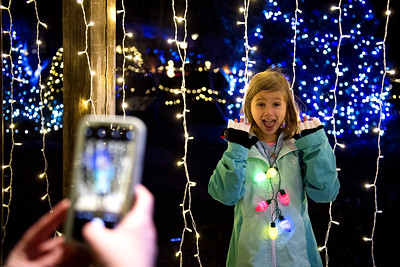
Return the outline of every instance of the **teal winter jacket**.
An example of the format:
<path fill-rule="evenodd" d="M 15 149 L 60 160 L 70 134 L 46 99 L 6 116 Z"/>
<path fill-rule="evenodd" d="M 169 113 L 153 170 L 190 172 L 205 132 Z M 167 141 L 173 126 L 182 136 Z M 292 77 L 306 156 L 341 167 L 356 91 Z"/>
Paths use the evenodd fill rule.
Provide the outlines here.
<path fill-rule="evenodd" d="M 227 205 L 235 205 L 233 230 L 226 263 L 228 267 L 240 267 L 253 266 L 257 267 L 278 266 L 288 267 L 293 266 L 299 267 L 308 266 L 323 266 L 308 214 L 307 196 L 315 202 L 329 202 L 334 200 L 338 193 L 340 185 L 337 177 L 336 159 L 324 130 L 322 129 L 297 140 L 291 139 L 285 140 L 277 158 L 276 165 L 279 171 L 280 179 L 276 176 L 262 181 L 254 180 L 256 174 L 268 171 L 269 163 L 260 153 L 254 145 L 249 149 L 235 143 L 229 143 L 227 148 L 212 175 L 209 182 L 208 189 L 210 195 L 217 200 Z M 273 214 L 275 202 L 270 203 L 266 210 L 260 212 L 255 210 L 258 203 L 271 197 L 273 191 L 278 187 L 284 189 L 291 199 L 289 205 L 278 205 L 282 215 L 290 222 L 291 228 L 290 232 L 282 229 L 277 221 L 278 235 L 274 241 L 269 237 L 268 232 Z"/>

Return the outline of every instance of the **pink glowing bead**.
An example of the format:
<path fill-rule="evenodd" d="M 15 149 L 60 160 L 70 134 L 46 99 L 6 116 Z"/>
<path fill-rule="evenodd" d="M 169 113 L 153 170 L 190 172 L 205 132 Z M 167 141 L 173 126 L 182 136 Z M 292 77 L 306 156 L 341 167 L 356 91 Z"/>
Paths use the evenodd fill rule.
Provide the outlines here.
<path fill-rule="evenodd" d="M 285 192 L 282 188 L 280 191 L 279 189 L 279 195 L 278 197 L 280 202 L 285 205 L 289 205 L 290 199 L 288 194 L 286 193 Z"/>
<path fill-rule="evenodd" d="M 263 201 L 259 202 L 259 203 L 256 208 L 256 211 L 260 212 L 265 210 L 267 209 L 269 204 L 268 203 L 267 201 Z"/>

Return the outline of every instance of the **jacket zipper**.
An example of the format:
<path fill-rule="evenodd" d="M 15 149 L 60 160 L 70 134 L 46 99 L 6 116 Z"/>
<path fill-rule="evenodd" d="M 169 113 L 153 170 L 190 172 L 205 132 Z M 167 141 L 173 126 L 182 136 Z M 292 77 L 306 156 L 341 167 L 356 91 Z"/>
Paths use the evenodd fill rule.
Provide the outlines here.
<path fill-rule="evenodd" d="M 275 240 L 271 240 L 272 242 L 271 241 L 272 246 L 271 250 L 272 266 L 275 267 L 276 267 L 276 247 Z M 275 164 L 277 164 L 278 160 L 287 154 L 290 154 L 288 153 L 298 150 L 293 148 L 287 151 L 283 154 L 279 154 L 277 160 L 276 158 Z M 275 211 L 275 204 L 273 201 L 271 204 L 271 217 L 274 209 Z M 270 165 L 270 163 L 262 156 L 262 160 L 270 167 L 273 167 L 268 165 Z"/>
<path fill-rule="evenodd" d="M 276 267 L 276 241 L 274 240 L 272 240 L 272 249 L 271 253 L 272 259 L 272 266 L 275 267 Z M 275 164 L 277 164 L 278 160 L 287 154 L 296 150 L 297 149 L 290 149 L 283 154 L 279 154 L 277 159 L 276 160 Z M 275 209 L 275 204 L 273 201 L 271 204 L 271 217 L 272 215 L 272 214 Z"/>
<path fill-rule="evenodd" d="M 276 251 L 275 240 L 273 239 L 271 239 L 272 243 L 271 241 L 272 247 L 271 251 L 272 265 L 274 267 L 276 267 Z M 275 204 L 273 201 L 271 204 L 271 217 L 274 209 L 275 211 Z"/>

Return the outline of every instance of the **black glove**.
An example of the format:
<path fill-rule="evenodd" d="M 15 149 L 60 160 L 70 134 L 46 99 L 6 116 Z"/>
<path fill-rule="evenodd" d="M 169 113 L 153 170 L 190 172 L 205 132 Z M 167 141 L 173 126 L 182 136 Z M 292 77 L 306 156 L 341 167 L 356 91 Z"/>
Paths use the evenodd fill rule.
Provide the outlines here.
<path fill-rule="evenodd" d="M 256 136 L 250 137 L 248 133 L 245 131 L 232 128 L 224 128 L 221 133 L 221 137 L 226 139 L 230 142 L 236 143 L 241 145 L 249 149 L 259 140 Z"/>
<path fill-rule="evenodd" d="M 320 118 L 313 118 L 313 120 L 307 121 L 305 121 L 299 124 L 299 128 L 298 126 L 300 132 L 295 135 L 294 136 L 293 138 L 297 140 L 303 137 L 313 133 L 323 128 L 323 126 L 319 119 Z"/>

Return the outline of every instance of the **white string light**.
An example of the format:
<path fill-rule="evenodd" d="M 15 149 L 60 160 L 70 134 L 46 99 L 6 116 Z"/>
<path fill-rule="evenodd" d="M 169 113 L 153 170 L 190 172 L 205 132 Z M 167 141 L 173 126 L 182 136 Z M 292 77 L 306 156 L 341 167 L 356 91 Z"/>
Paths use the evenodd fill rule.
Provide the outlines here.
<path fill-rule="evenodd" d="M 378 155 L 376 161 L 376 171 L 374 180 L 374 184 L 367 184 L 364 186 L 368 189 L 374 187 L 374 217 L 372 229 L 370 237 L 364 237 L 363 240 L 371 243 L 371 253 L 372 263 L 374 267 L 376 266 L 375 258 L 374 253 L 374 238 L 376 226 L 377 218 L 377 214 L 381 214 L 383 212 L 378 208 L 377 189 L 377 182 L 379 173 L 380 159 L 384 158 L 381 152 L 381 136 L 383 132 L 381 128 L 383 108 L 382 107 L 383 98 L 383 94 L 385 79 L 387 74 L 391 74 L 394 72 L 387 69 L 386 54 L 386 42 L 388 31 L 389 18 L 391 13 L 389 8 L 390 6 L 390 0 L 387 0 L 386 12 L 386 20 L 384 36 L 383 41 L 376 45 L 382 45 L 383 49 L 383 74 L 381 84 L 381 89 L 379 99 L 379 119 L 377 128 L 377 132 L 378 138 L 377 136 Z"/>
<path fill-rule="evenodd" d="M 93 26 L 94 24 L 92 21 L 88 23 L 86 16 L 86 13 L 83 4 L 84 0 L 77 0 L 77 2 L 81 7 L 84 22 L 85 26 L 85 49 L 82 51 L 78 52 L 78 55 L 85 55 L 87 62 L 90 78 L 90 94 L 89 99 L 85 100 L 82 101 L 82 102 L 86 108 L 88 106 L 86 105 L 90 102 L 92 110 L 92 112 L 96 117 L 96 111 L 93 99 L 93 77 L 95 74 L 91 67 L 91 61 L 90 56 L 88 50 L 89 47 L 88 42 L 89 32 L 89 28 Z"/>
<path fill-rule="evenodd" d="M 191 181 L 188 170 L 187 162 L 188 142 L 194 138 L 188 134 L 186 114 L 190 112 L 187 108 L 186 95 L 185 72 L 185 66 L 187 62 L 187 44 L 186 40 L 187 36 L 187 22 L 188 0 L 185 0 L 185 9 L 183 17 L 178 17 L 176 14 L 175 5 L 175 1 L 172 0 L 172 4 L 173 18 L 175 30 L 175 35 L 174 40 L 169 40 L 168 43 L 175 43 L 182 63 L 181 70 L 182 81 L 180 91 L 183 101 L 183 112 L 177 116 L 183 120 L 184 136 L 184 155 L 181 161 L 177 162 L 178 166 L 184 165 L 185 174 L 187 182 L 185 188 L 183 200 L 180 205 L 182 209 L 182 214 L 184 222 L 184 228 L 183 228 L 179 250 L 175 255 L 180 258 L 180 266 L 183 266 L 183 255 L 182 248 L 186 231 L 190 233 L 194 232 L 197 252 L 194 256 L 196 257 L 199 265 L 202 266 L 200 258 L 199 241 L 200 236 L 197 230 L 195 221 L 191 209 L 191 204 L 192 200 L 191 195 L 191 187 L 196 186 L 195 182 Z M 178 24 L 183 24 L 182 28 L 184 29 L 183 38 L 179 42 L 178 35 Z M 187 213 L 190 216 L 193 229 L 189 229 L 186 217 Z"/>
<path fill-rule="evenodd" d="M 126 100 L 125 79 L 126 65 L 126 59 L 130 58 L 126 55 L 126 49 L 125 45 L 126 37 L 132 37 L 132 33 L 129 33 L 126 31 L 125 24 L 126 9 L 124 4 L 124 0 L 121 0 L 122 10 L 120 10 L 116 13 L 122 13 L 122 31 L 123 29 L 122 49 L 123 60 L 122 67 L 122 75 L 121 80 L 122 78 L 122 102 L 121 106 L 122 108 L 124 118 L 125 118 L 127 105 Z"/>
<path fill-rule="evenodd" d="M 340 34 L 337 48 L 337 52 L 336 54 L 337 60 L 335 68 L 335 76 L 336 76 L 335 80 L 334 89 L 333 89 L 329 91 L 333 94 L 334 102 L 334 108 L 333 108 L 331 117 L 327 118 L 330 119 L 333 126 L 334 145 L 333 150 L 335 152 L 337 146 L 344 148 L 344 144 L 342 144 L 338 143 L 337 139 L 336 124 L 336 119 L 335 115 L 337 112 L 337 93 L 336 95 L 340 72 L 340 67 L 342 64 L 340 60 L 340 51 L 342 43 L 343 38 L 350 38 L 350 36 L 348 35 L 343 35 L 342 26 L 342 13 L 341 0 L 339 0 L 339 2 L 338 6 L 335 6 L 331 7 L 331 10 L 338 10 L 339 12 L 338 20 L 339 32 Z"/>
<path fill-rule="evenodd" d="M 242 59 L 245 63 L 244 82 L 245 80 L 245 90 L 247 90 L 250 74 L 248 70 L 249 66 L 250 63 L 255 65 L 255 61 L 250 61 L 249 58 L 249 54 L 250 50 L 254 50 L 257 48 L 252 47 L 249 45 L 248 32 L 248 14 L 249 10 L 250 0 L 243 0 L 244 2 L 244 7 L 239 9 L 242 13 L 243 11 L 244 21 L 245 22 L 237 22 L 237 25 L 244 25 L 244 37 L 245 43 L 244 41 L 245 51 L 245 57 Z"/>
<path fill-rule="evenodd" d="M 338 20 L 339 30 L 339 34 L 340 34 L 338 43 L 336 56 L 337 60 L 335 68 L 335 72 L 336 76 L 335 80 L 334 89 L 329 91 L 333 94 L 334 104 L 331 117 L 324 118 L 330 120 L 333 126 L 334 145 L 333 150 L 334 154 L 337 146 L 344 148 L 345 144 L 338 143 L 337 137 L 336 124 L 336 120 L 335 115 L 337 112 L 337 97 L 336 93 L 340 74 L 340 67 L 342 64 L 340 61 L 340 51 L 343 38 L 349 38 L 349 35 L 343 35 L 342 26 L 342 8 L 341 6 L 342 2 L 343 1 L 339 0 L 338 6 L 331 7 L 331 11 L 338 10 L 339 12 Z M 329 202 L 329 219 L 328 226 L 325 238 L 324 245 L 318 249 L 321 251 L 325 250 L 325 263 L 326 267 L 328 267 L 329 263 L 329 259 L 328 250 L 327 244 L 329 239 L 331 226 L 333 225 L 339 225 L 339 222 L 333 220 L 332 212 L 332 208 L 333 202 Z M 336 171 L 340 171 L 339 167 Z"/>
<path fill-rule="evenodd" d="M 6 188 L 2 188 L 3 192 L 8 193 L 9 195 L 7 203 L 2 202 L 2 209 L 6 208 L 5 220 L 1 222 L 3 231 L 2 242 L 3 246 L 6 235 L 6 229 L 9 221 L 10 213 L 10 207 L 12 199 L 13 181 L 13 170 L 12 165 L 14 148 L 16 144 L 14 137 L 15 132 L 14 115 L 14 82 L 19 80 L 14 76 L 14 63 L 12 59 L 13 42 L 12 37 L 12 26 L 13 22 L 10 8 L 11 8 L 12 1 L 10 0 L 7 6 L 0 5 L 0 9 L 8 11 L 9 21 L 9 28 L 2 33 L 9 36 L 9 50 L 7 54 L 2 55 L 3 58 L 9 58 L 10 62 L 10 75 L 11 79 L 10 88 L 10 101 L 9 99 L 10 107 L 10 127 L 9 125 L 11 136 L 11 146 L 10 150 L 9 161 L 7 165 L 3 165 L 2 169 L 9 169 L 9 183 Z M 2 211 L 3 215 L 5 213 Z"/>
<path fill-rule="evenodd" d="M 295 17 L 294 28 L 293 26 L 294 33 L 293 40 L 292 38 L 293 46 L 293 56 L 292 67 L 293 75 L 292 82 L 290 88 L 290 90 L 292 94 L 293 99 L 294 99 L 294 95 L 293 88 L 295 83 L 296 77 L 296 58 L 297 40 L 297 31 L 298 17 L 298 13 L 302 13 L 298 6 L 299 6 L 298 0 L 296 0 L 296 9 L 294 13 Z"/>
<path fill-rule="evenodd" d="M 33 2 L 34 4 L 37 23 L 36 24 L 36 35 L 37 55 L 39 75 L 38 85 L 40 88 L 39 95 L 40 93 L 40 102 L 41 100 L 40 107 L 41 124 L 42 142 L 42 147 L 41 151 L 44 162 L 44 166 L 43 171 L 39 176 L 40 179 L 45 179 L 46 183 L 46 194 L 40 199 L 45 200 L 47 198 L 50 209 L 50 213 L 53 211 L 49 191 L 49 182 L 47 172 L 48 167 L 48 163 L 45 152 L 46 136 L 47 131 L 45 128 L 45 119 L 44 115 L 43 110 L 45 106 L 43 96 L 45 87 L 41 84 L 42 82 L 42 76 L 41 72 L 42 68 L 41 64 L 40 49 L 41 42 L 39 38 L 40 34 L 40 25 L 47 29 L 47 25 L 40 20 L 38 12 L 36 0 L 28 0 L 27 3 L 28 4 Z"/>

